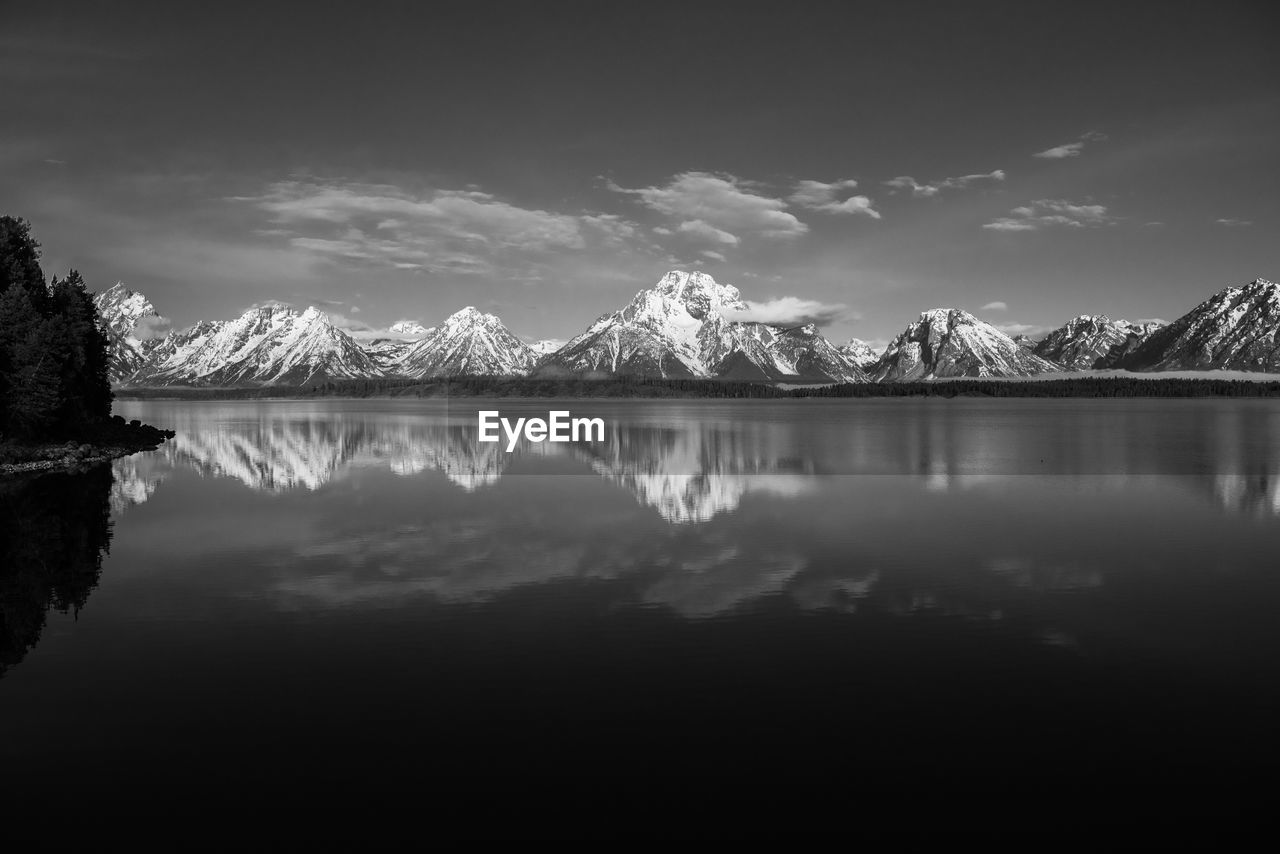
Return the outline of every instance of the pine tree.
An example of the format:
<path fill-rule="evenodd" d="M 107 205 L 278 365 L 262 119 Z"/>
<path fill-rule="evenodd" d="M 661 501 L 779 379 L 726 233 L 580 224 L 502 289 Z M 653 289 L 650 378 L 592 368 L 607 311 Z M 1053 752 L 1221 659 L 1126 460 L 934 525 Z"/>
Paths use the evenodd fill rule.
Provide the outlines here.
<path fill-rule="evenodd" d="M 72 269 L 67 278 L 61 281 L 55 279 L 49 293 L 54 319 L 58 319 L 60 324 L 45 331 L 46 346 L 59 353 L 60 396 L 61 402 L 57 420 L 62 426 L 69 427 L 109 417 L 112 398 L 108 370 L 108 340 L 100 325 L 98 312 L 80 274 Z"/>
<path fill-rule="evenodd" d="M 59 365 L 56 357 L 48 352 L 44 343 L 59 330 L 50 327 L 50 320 L 40 317 L 24 287 L 17 286 L 0 293 L 0 351 L 3 355 L 5 388 L 4 398 L 0 402 L 0 420 L 5 434 L 33 435 L 54 425 L 59 402 Z"/>
<path fill-rule="evenodd" d="M 15 286 L 25 289 L 37 311 L 43 314 L 46 308 L 47 294 L 44 275 L 39 264 L 40 253 L 39 244 L 30 236 L 30 223 L 24 219 L 0 215 L 0 294 Z"/>
<path fill-rule="evenodd" d="M 88 424 L 109 417 L 112 397 L 109 381 L 109 343 L 96 308 L 80 274 L 73 269 L 64 281 L 54 277 L 46 287 L 39 265 L 39 246 L 31 237 L 28 222 L 11 217 L 0 217 L 0 435 L 45 438 L 52 434 L 71 435 Z"/>

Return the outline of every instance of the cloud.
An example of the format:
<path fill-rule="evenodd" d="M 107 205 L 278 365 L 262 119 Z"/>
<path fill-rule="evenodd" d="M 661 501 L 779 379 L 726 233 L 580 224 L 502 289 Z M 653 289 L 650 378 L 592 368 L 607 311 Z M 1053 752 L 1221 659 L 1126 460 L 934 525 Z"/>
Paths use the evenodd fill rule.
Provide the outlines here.
<path fill-rule="evenodd" d="M 855 316 L 845 304 L 831 304 L 790 296 L 785 296 L 762 301 L 746 301 L 747 309 L 721 313 L 726 319 L 734 321 L 750 321 L 782 326 L 798 326 L 811 323 L 821 326 Z"/>
<path fill-rule="evenodd" d="M 806 209 L 833 214 L 860 214 L 876 219 L 881 218 L 881 214 L 872 208 L 872 201 L 866 195 L 852 195 L 842 200 L 838 198 L 842 190 L 853 190 L 859 185 L 855 179 L 842 179 L 829 183 L 812 180 L 799 181 L 789 200 L 792 204 Z"/>
<path fill-rule="evenodd" d="M 681 223 L 678 230 L 682 233 L 696 236 L 714 243 L 736 246 L 740 243 L 740 239 L 735 235 L 714 227 L 701 220 L 693 220 Z"/>
<path fill-rule="evenodd" d="M 1021 323 L 1007 323 L 1005 324 L 994 324 L 995 328 L 1001 332 L 1011 337 L 1015 337 L 1019 335 L 1026 335 L 1033 338 L 1039 335 L 1052 331 L 1052 327 Z"/>
<path fill-rule="evenodd" d="M 711 250 L 701 250 L 700 255 L 709 259 L 723 262 L 727 260 L 725 256 L 719 252 Z"/>
<path fill-rule="evenodd" d="M 987 173 L 979 173 L 942 179 L 928 183 L 921 183 L 911 176 L 898 176 L 883 183 L 894 190 L 908 190 L 914 198 L 935 196 L 945 190 L 965 188 L 977 184 L 990 184 L 1005 181 L 1006 172 L 1000 168 Z"/>
<path fill-rule="evenodd" d="M 352 333 L 361 332 L 373 332 L 372 327 L 368 324 L 356 319 L 348 317 L 340 313 L 334 312 L 325 312 L 331 323 L 336 327 Z"/>
<path fill-rule="evenodd" d="M 1215 220 L 1215 224 L 1221 225 L 1227 227 L 1247 227 L 1253 225 L 1253 221 L 1231 218 L 1220 218 Z"/>
<path fill-rule="evenodd" d="M 982 306 L 980 310 L 989 311 L 1007 311 L 1008 307 L 1007 303 L 1000 301 L 993 301 Z"/>
<path fill-rule="evenodd" d="M 1005 232 L 1022 232 L 1057 226 L 1079 228 L 1114 224 L 1118 219 L 1108 214 L 1106 206 L 1094 204 L 1079 204 L 1065 200 L 1041 199 L 1011 210 L 1012 216 L 999 218 L 982 226 L 986 229 Z"/>
<path fill-rule="evenodd" d="M 1033 157 L 1044 159 L 1061 159 L 1079 156 L 1085 146 L 1089 142 L 1107 140 L 1107 135 L 1092 131 L 1084 134 L 1075 141 L 1047 149 L 1033 154 Z"/>
<path fill-rule="evenodd" d="M 163 337 L 173 330 L 173 322 L 168 318 L 160 316 L 144 316 L 138 320 L 132 332 L 133 336 L 140 340 L 149 340 Z"/>
<path fill-rule="evenodd" d="M 476 189 L 431 189 L 415 193 L 393 185 L 355 182 L 294 180 L 270 184 L 261 195 L 233 199 L 253 205 L 268 215 L 292 248 L 330 260 L 385 265 L 396 269 L 439 271 L 455 273 L 490 272 L 500 260 L 555 251 L 579 251 L 591 244 L 614 245 L 636 239 L 639 226 L 617 215 L 590 213 L 575 215 L 518 206 Z"/>
<path fill-rule="evenodd" d="M 422 326 L 415 321 L 400 320 L 388 327 L 376 327 L 355 318 L 349 317 L 341 313 L 329 311 L 325 313 L 332 324 L 345 332 L 357 341 L 366 342 L 378 339 L 390 339 L 406 341 L 418 340 L 422 337 L 422 333 L 411 333 L 400 330 L 393 330 L 391 326 L 406 323 Z"/>
<path fill-rule="evenodd" d="M 728 174 L 692 171 L 676 175 L 664 185 L 639 188 L 624 188 L 609 180 L 605 185 L 613 192 L 635 196 L 646 207 L 680 223 L 682 231 L 689 233 L 684 224 L 699 223 L 740 240 L 744 236 L 775 238 L 795 237 L 808 232 L 808 226 L 786 210 L 787 204 L 784 200 L 766 195 L 753 183 Z"/>
<path fill-rule="evenodd" d="M 241 310 L 242 314 L 247 312 L 265 308 L 297 308 L 294 303 L 282 300 L 271 298 L 268 298 L 254 302 Z"/>

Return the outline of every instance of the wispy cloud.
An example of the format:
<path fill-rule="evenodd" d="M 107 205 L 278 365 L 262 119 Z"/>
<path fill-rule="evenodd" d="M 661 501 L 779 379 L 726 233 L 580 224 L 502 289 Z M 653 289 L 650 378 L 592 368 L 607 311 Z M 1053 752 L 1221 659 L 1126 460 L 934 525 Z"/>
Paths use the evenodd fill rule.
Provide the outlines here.
<path fill-rule="evenodd" d="M 989 185 L 1005 181 L 1006 172 L 1000 168 L 987 173 L 982 173 L 946 178 L 927 183 L 921 183 L 911 176 L 898 176 L 883 183 L 894 190 L 909 191 L 914 198 L 935 196 L 946 190 L 961 189 L 975 185 Z"/>
<path fill-rule="evenodd" d="M 1033 157 L 1044 159 L 1061 159 L 1079 156 L 1087 143 L 1107 140 L 1107 135 L 1097 132 L 1091 131 L 1084 134 L 1075 141 L 1047 149 L 1033 154 Z"/>
<path fill-rule="evenodd" d="M 693 235 L 714 243 L 736 246 L 740 243 L 740 239 L 735 235 L 715 227 L 701 220 L 692 220 L 681 223 L 678 229 L 681 233 Z"/>
<path fill-rule="evenodd" d="M 332 324 L 357 340 L 365 342 L 380 339 L 388 339 L 406 341 L 419 340 L 424 332 L 412 330 L 423 328 L 415 321 L 399 320 L 387 327 L 375 326 L 353 317 L 334 311 L 326 311 L 326 315 Z"/>
<path fill-rule="evenodd" d="M 881 214 L 873 208 L 871 200 L 866 195 L 850 195 L 843 199 L 839 198 L 843 192 L 856 189 L 858 182 L 854 179 L 843 179 L 828 183 L 812 180 L 802 180 L 797 183 L 796 188 L 789 200 L 792 204 L 805 209 L 834 214 L 863 215 L 876 219 L 881 218 Z"/>
<path fill-rule="evenodd" d="M 644 206 L 669 218 L 682 233 L 711 240 L 721 245 L 735 245 L 745 237 L 788 238 L 807 233 L 808 226 L 787 210 L 786 201 L 766 194 L 759 185 L 729 174 L 691 171 L 676 175 L 664 185 L 639 188 L 624 188 L 609 179 L 605 185 L 612 191 L 637 197 Z"/>
<path fill-rule="evenodd" d="M 173 328 L 173 323 L 169 318 L 161 316 L 149 316 L 140 318 L 135 326 L 132 334 L 140 340 L 147 340 L 165 337 Z"/>
<path fill-rule="evenodd" d="M 499 258 L 509 255 L 582 250 L 593 242 L 608 244 L 635 239 L 639 226 L 612 214 L 567 214 L 519 206 L 477 189 L 436 189 L 415 193 L 393 185 L 332 181 L 288 181 L 271 184 L 261 195 L 235 199 L 252 204 L 267 214 L 293 248 L 334 260 L 379 264 L 403 270 L 430 270 L 460 273 L 491 271 Z"/>
<path fill-rule="evenodd" d="M 727 320 L 748 321 L 784 326 L 797 326 L 810 323 L 823 326 L 842 319 L 857 318 L 845 304 L 832 304 L 791 296 L 785 296 L 762 301 L 746 301 L 747 309 L 723 313 Z"/>
<path fill-rule="evenodd" d="M 1051 327 L 1039 325 L 1022 323 L 1007 323 L 1003 324 L 994 324 L 996 329 L 1011 337 L 1022 335 L 1034 338 L 1052 331 Z"/>
<path fill-rule="evenodd" d="M 1215 220 L 1215 224 L 1227 227 L 1246 227 L 1254 225 L 1252 221 L 1233 218 L 1220 218 Z"/>
<path fill-rule="evenodd" d="M 1095 204 L 1080 204 L 1065 200 L 1041 199 L 1011 210 L 1012 216 L 1002 217 L 983 225 L 985 229 L 1006 232 L 1034 231 L 1049 227 L 1081 228 L 1113 224 L 1118 220 L 1109 214 L 1106 206 Z"/>
<path fill-rule="evenodd" d="M 1007 311 L 1008 307 L 1007 303 L 1003 301 L 992 301 L 982 306 L 980 310 L 989 311 Z"/>
<path fill-rule="evenodd" d="M 240 310 L 241 314 L 264 308 L 285 308 L 294 309 L 298 307 L 294 302 L 272 298 L 267 298 L 253 302 Z"/>

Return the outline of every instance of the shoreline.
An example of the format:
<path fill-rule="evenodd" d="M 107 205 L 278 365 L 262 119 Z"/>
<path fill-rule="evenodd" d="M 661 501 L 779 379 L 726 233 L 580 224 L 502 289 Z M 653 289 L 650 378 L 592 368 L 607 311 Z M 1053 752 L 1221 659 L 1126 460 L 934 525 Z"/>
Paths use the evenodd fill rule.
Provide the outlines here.
<path fill-rule="evenodd" d="M 159 445 L 144 447 L 135 447 L 129 448 L 116 446 L 94 447 L 85 454 L 78 449 L 84 445 L 77 447 L 74 457 L 69 455 L 53 459 L 32 460 L 19 463 L 0 463 L 0 476 L 22 475 L 31 473 L 60 472 L 72 473 L 137 453 L 159 449 Z M 51 453 L 64 446 L 53 445 L 46 448 Z"/>
<path fill-rule="evenodd" d="M 1022 378 L 958 377 L 939 380 L 829 384 L 807 383 L 760 383 L 741 381 L 618 377 L 605 379 L 552 379 L 520 377 L 441 378 L 421 381 L 341 381 L 299 387 L 263 386 L 221 388 L 180 387 L 122 388 L 115 391 L 117 400 L 219 401 L 252 400 L 515 398 L 538 399 L 766 399 L 799 400 L 809 398 L 991 397 L 1066 398 L 1280 398 L 1280 381 L 1264 374 L 1246 379 L 1235 376 L 1153 376 L 1104 374 Z"/>
<path fill-rule="evenodd" d="M 121 416 L 113 416 L 111 420 L 86 429 L 80 438 L 46 442 L 1 445 L 0 477 L 59 471 L 72 473 L 140 452 L 155 450 L 175 435 L 174 431 L 154 427 L 137 421 L 125 422 Z"/>

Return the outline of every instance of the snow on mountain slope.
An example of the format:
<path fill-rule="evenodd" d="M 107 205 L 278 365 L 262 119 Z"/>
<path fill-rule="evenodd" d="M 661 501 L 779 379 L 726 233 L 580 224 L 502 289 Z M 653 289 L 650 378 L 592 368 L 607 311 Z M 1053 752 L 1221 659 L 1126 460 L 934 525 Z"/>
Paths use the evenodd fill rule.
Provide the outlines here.
<path fill-rule="evenodd" d="M 388 335 L 361 342 L 361 347 L 379 369 L 391 375 L 396 375 L 396 367 L 420 340 L 434 332 L 434 328 L 427 328 L 414 321 L 398 321 L 389 328 Z"/>
<path fill-rule="evenodd" d="M 94 296 L 94 302 L 109 342 L 110 380 L 117 382 L 137 371 L 146 361 L 161 339 L 156 333 L 168 324 L 167 320 L 159 315 L 152 304 L 144 295 L 127 289 L 123 284 L 119 282 L 107 290 Z"/>
<path fill-rule="evenodd" d="M 301 312 L 280 305 L 249 310 L 233 321 L 203 322 L 190 329 L 170 335 L 157 348 L 151 359 L 127 381 L 132 385 L 160 385 L 183 384 L 214 386 L 300 384 L 332 379 L 366 378 L 382 375 L 382 370 L 349 335 L 334 326 L 323 312 L 313 307 Z"/>
<path fill-rule="evenodd" d="M 802 378 L 823 381 L 849 381 L 863 378 L 858 368 L 810 326 L 787 329 L 759 323 L 727 320 L 723 315 L 747 309 L 736 287 L 717 283 L 711 276 L 700 272 L 671 271 L 654 288 L 640 291 L 626 307 L 605 315 L 546 359 L 544 364 L 569 371 L 681 378 L 717 376 L 746 379 Z"/>
<path fill-rule="evenodd" d="M 1035 354 L 1072 370 L 1082 370 L 1111 367 L 1127 352 L 1139 345 L 1160 324 L 1136 324 L 1123 320 L 1112 320 L 1105 315 L 1080 315 L 1052 332 L 1032 348 Z"/>
<path fill-rule="evenodd" d="M 1120 362 L 1118 366 L 1133 370 L 1224 369 L 1254 371 L 1280 371 L 1280 285 L 1264 279 L 1257 279 L 1242 287 L 1227 287 L 1170 324 L 1156 331 Z"/>
<path fill-rule="evenodd" d="M 425 327 L 415 321 L 404 321 L 402 320 L 395 323 L 390 326 L 389 331 L 397 336 L 401 336 L 412 339 L 418 339 L 426 335 L 432 330 Z"/>
<path fill-rule="evenodd" d="M 499 318 L 469 306 L 453 314 L 410 349 L 398 362 L 388 368 L 398 374 L 414 378 L 443 376 L 524 375 L 532 369 L 537 357 L 531 348 L 508 331 Z"/>
<path fill-rule="evenodd" d="M 838 348 L 843 355 L 859 369 L 867 370 L 879 359 L 880 354 L 866 342 L 857 338 L 851 338 L 847 343 Z"/>
<path fill-rule="evenodd" d="M 951 377 L 1028 376 L 1045 372 L 1061 370 L 1059 366 L 1031 353 L 994 327 L 959 309 L 935 309 L 924 313 L 892 342 L 870 372 L 875 381 L 902 381 Z"/>
<path fill-rule="evenodd" d="M 531 350 L 540 358 L 554 353 L 563 347 L 567 342 L 563 339 L 542 339 L 529 345 Z"/>

